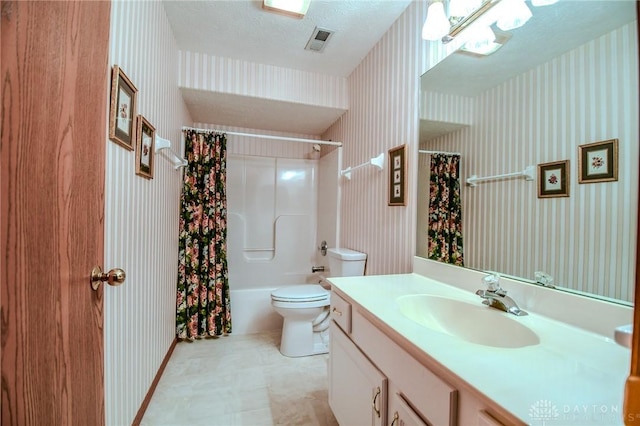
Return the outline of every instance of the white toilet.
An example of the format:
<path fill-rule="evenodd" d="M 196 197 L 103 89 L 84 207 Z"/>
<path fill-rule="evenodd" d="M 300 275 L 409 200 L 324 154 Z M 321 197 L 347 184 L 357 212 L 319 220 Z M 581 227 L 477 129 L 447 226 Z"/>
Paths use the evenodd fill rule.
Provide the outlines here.
<path fill-rule="evenodd" d="M 284 356 L 297 357 L 328 353 L 328 340 L 330 293 L 319 284 L 304 284 L 276 289 L 271 293 L 272 305 L 276 312 L 283 316 L 284 320 L 281 340 L 280 351 Z M 356 276 L 363 275 L 367 254 L 344 248 L 331 248 L 327 250 L 329 260 L 330 276 Z"/>

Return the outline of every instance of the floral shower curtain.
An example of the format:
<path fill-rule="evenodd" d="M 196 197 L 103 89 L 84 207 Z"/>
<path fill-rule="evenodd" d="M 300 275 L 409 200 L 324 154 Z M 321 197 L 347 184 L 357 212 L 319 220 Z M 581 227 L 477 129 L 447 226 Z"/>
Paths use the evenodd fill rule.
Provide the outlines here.
<path fill-rule="evenodd" d="M 432 154 L 430 168 L 430 187 L 428 245 L 428 258 L 446 263 L 463 266 L 462 207 L 461 203 L 459 171 L 460 155 Z"/>
<path fill-rule="evenodd" d="M 189 163 L 184 172 L 184 180 L 181 198 L 181 208 L 179 228 L 179 256 L 176 321 L 178 338 L 185 339 L 219 335 L 231 332 L 231 320 L 226 247 L 227 226 L 226 173 L 226 135 L 212 132 L 200 132 L 189 130 L 185 136 L 185 154 Z"/>

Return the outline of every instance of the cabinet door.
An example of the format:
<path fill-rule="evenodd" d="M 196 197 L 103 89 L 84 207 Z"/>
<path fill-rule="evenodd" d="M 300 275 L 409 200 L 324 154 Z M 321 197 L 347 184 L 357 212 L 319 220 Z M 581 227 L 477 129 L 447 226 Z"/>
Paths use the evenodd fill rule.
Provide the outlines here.
<path fill-rule="evenodd" d="M 382 426 L 386 415 L 387 393 L 387 379 L 360 351 L 332 320 L 330 332 L 329 381 L 329 404 L 339 424 L 345 426 L 360 425 L 371 425 Z"/>
<path fill-rule="evenodd" d="M 390 414 L 390 426 L 429 426 L 411 407 L 406 401 L 401 394 L 395 393 L 390 397 L 388 409 Z"/>

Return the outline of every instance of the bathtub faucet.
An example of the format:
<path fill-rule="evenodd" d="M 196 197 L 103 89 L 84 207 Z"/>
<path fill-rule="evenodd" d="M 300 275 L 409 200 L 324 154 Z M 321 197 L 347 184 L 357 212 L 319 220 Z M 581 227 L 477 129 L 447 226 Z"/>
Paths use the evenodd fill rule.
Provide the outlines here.
<path fill-rule="evenodd" d="M 312 269 L 312 273 L 320 272 L 324 272 L 325 267 L 323 266 L 312 266 L 311 271 Z"/>

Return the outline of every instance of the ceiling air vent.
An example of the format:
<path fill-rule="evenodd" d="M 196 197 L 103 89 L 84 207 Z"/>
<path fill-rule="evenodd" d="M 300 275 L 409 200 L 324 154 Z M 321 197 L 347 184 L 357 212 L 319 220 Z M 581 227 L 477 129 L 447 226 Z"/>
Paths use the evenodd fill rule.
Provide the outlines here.
<path fill-rule="evenodd" d="M 328 41 L 332 37 L 333 31 L 327 29 L 316 27 L 309 40 L 305 47 L 306 50 L 310 50 L 318 52 L 322 52 L 324 49 Z"/>

